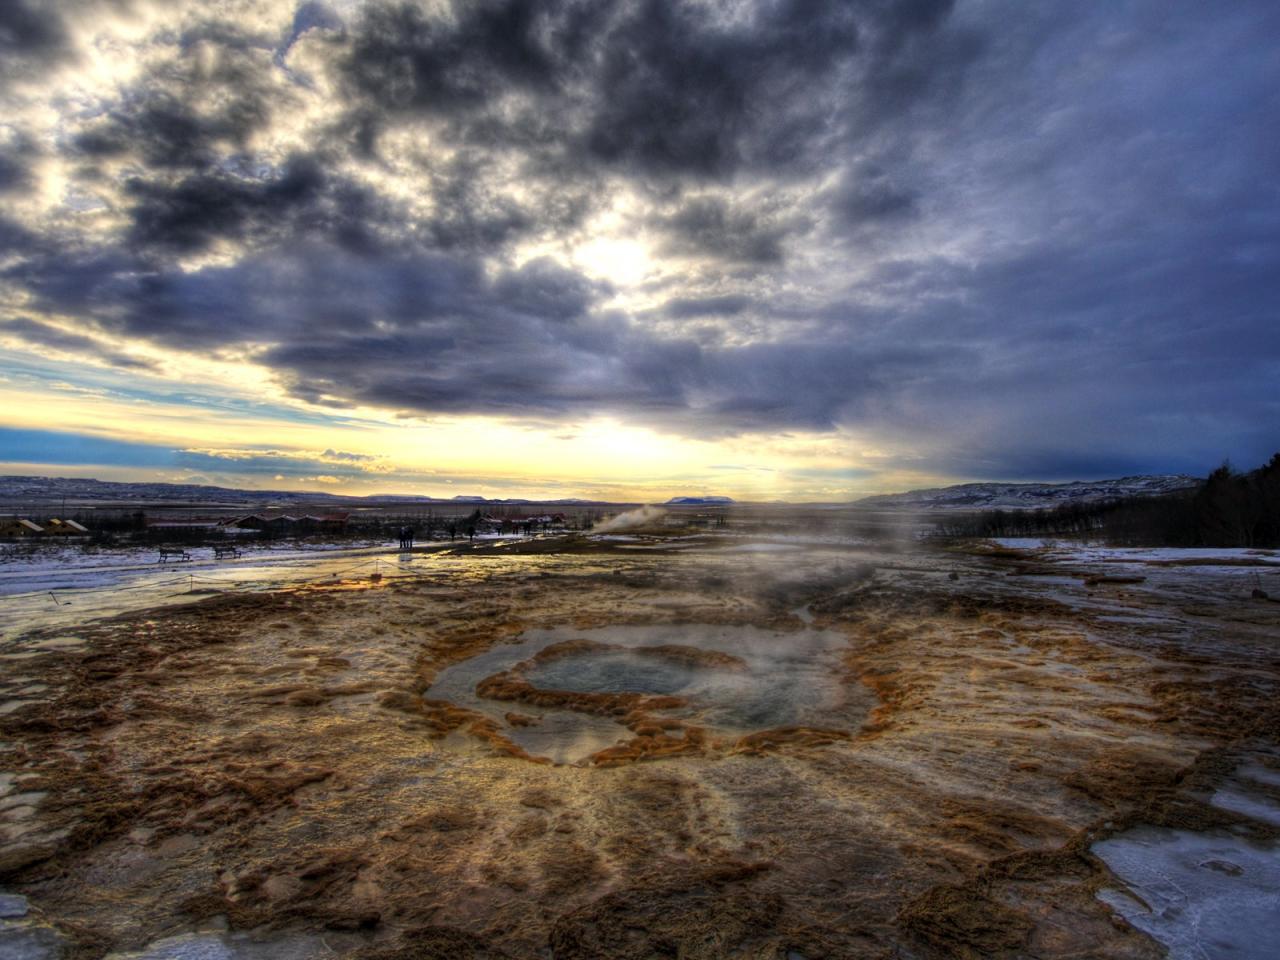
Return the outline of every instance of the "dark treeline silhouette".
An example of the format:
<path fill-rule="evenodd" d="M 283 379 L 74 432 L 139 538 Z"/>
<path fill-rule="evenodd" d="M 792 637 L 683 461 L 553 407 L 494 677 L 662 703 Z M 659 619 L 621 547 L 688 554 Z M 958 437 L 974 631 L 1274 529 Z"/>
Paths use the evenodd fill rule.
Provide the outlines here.
<path fill-rule="evenodd" d="M 948 537 L 981 537 L 1056 536 L 1098 538 L 1114 545 L 1193 547 L 1280 547 L 1280 452 L 1265 465 L 1248 473 L 1235 472 L 1228 462 L 1217 469 L 1198 488 L 1160 496 L 1117 499 L 1084 503 L 1071 503 L 1052 508 L 1025 511 L 997 510 L 940 520 L 936 533 Z"/>

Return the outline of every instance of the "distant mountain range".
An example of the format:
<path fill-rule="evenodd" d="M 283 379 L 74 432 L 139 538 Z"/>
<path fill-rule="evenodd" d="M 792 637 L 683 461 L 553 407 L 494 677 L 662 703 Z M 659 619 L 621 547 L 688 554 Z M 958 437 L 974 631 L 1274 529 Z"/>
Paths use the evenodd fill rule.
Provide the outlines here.
<path fill-rule="evenodd" d="M 1156 496 L 1199 486 L 1204 481 L 1185 475 L 1123 477 L 1118 479 L 1051 484 L 1039 483 L 972 483 L 868 497 L 855 502 L 858 506 L 888 507 L 933 510 L 962 509 L 976 510 L 999 509 L 1029 509 L 1053 507 L 1072 502 L 1087 502 L 1145 496 Z"/>
<path fill-rule="evenodd" d="M 197 504 L 206 505 L 328 503 L 352 506 L 379 504 L 489 504 L 608 505 L 603 501 L 574 498 L 539 500 L 520 498 L 491 499 L 480 496 L 461 495 L 450 498 L 398 494 L 351 496 L 315 491 L 250 490 L 191 484 L 114 482 L 82 478 L 56 478 L 8 475 L 0 477 L 0 501 L 53 501 L 61 499 L 74 502 L 99 502 L 151 504 Z"/>
<path fill-rule="evenodd" d="M 618 506 L 623 504 L 577 498 L 538 500 L 523 498 L 487 498 L 476 495 L 460 495 L 449 498 L 393 494 L 357 497 L 310 491 L 249 490 L 190 484 L 109 482 L 94 479 L 0 476 L 0 501 L 12 502 L 65 500 L 71 503 L 113 503 L 162 504 L 278 506 L 325 503 L 351 507 L 394 504 L 503 505 L 539 504 L 573 506 Z M 1057 483 L 973 483 L 869 497 L 852 502 L 851 506 L 927 510 L 1030 509 L 1064 504 L 1163 494 L 1198 486 L 1204 481 L 1185 475 L 1167 476 L 1141 476 L 1089 482 Z M 677 496 L 666 501 L 665 506 L 728 506 L 736 503 L 728 496 Z"/>

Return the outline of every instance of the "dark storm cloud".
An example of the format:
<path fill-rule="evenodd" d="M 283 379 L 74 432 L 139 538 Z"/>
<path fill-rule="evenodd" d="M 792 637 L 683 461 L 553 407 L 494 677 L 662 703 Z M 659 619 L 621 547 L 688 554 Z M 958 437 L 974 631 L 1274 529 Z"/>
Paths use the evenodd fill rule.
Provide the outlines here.
<path fill-rule="evenodd" d="M 263 105 L 251 96 L 244 97 L 219 115 L 208 117 L 196 113 L 184 97 L 166 92 L 155 93 L 144 104 L 108 117 L 84 130 L 75 138 L 75 147 L 90 160 L 135 155 L 149 168 L 199 168 L 212 165 L 218 160 L 224 147 L 242 147 L 248 134 L 266 121 Z"/>
<path fill-rule="evenodd" d="M 869 93 L 857 101 L 858 123 L 868 124 L 928 92 L 931 78 L 972 55 L 970 48 L 939 47 L 930 41 L 952 6 L 946 2 L 850 3 L 792 0 L 755 5 L 736 17 L 710 5 L 651 1 L 636 4 L 505 1 L 452 4 L 449 16 L 430 16 L 417 4 L 372 5 L 352 30 L 352 46 L 343 67 L 364 121 L 380 124 L 411 114 L 450 123 L 454 135 L 468 142 L 525 149 L 545 162 L 618 170 L 660 180 L 672 177 L 719 178 L 744 170 L 784 172 L 813 162 L 823 150 L 837 145 L 854 110 L 849 97 L 861 84 Z"/>
<path fill-rule="evenodd" d="M 835 232 L 855 236 L 873 236 L 884 233 L 895 225 L 911 220 L 918 214 L 919 193 L 916 188 L 898 183 L 891 172 L 874 163 L 859 163 L 848 170 L 838 187 L 827 198 L 828 208 Z"/>
<path fill-rule="evenodd" d="M 45 4 L 28 0 L 4 0 L 0 13 L 0 85 L 15 79 L 26 79 L 46 66 L 70 56 L 69 39 L 60 13 Z"/>
<path fill-rule="evenodd" d="M 277 173 L 263 177 L 242 177 L 231 171 L 201 172 L 170 183 L 136 178 L 125 183 L 125 193 L 132 202 L 132 227 L 126 238 L 136 248 L 151 251 L 185 253 L 198 252 L 217 239 L 229 239 L 258 246 L 269 240 L 291 241 L 300 237 L 334 242 L 353 250 L 372 252 L 379 246 L 378 234 L 394 218 L 389 204 L 374 192 L 328 173 L 316 157 L 294 156 Z"/>
<path fill-rule="evenodd" d="M 16 192 L 29 188 L 33 182 L 31 167 L 40 152 L 37 146 L 30 137 L 13 130 L 9 135 L 0 140 L 0 195 Z"/>
<path fill-rule="evenodd" d="M 563 16 L 571 22 L 587 14 L 573 10 L 567 17 L 562 6 L 528 2 L 454 4 L 448 17 L 433 15 L 414 3 L 370 5 L 355 32 L 346 69 L 353 86 L 377 107 L 389 111 L 416 111 L 441 115 L 482 108 L 502 96 L 509 88 L 547 90 L 556 85 L 561 55 L 576 53 L 574 39 L 580 35 L 570 22 L 553 47 L 545 37 L 546 29 Z"/>
<path fill-rule="evenodd" d="M 0 214 L 0 254 L 6 254 L 14 252 L 23 252 L 29 249 L 37 243 L 38 239 L 30 230 L 8 218 Z"/>
<path fill-rule="evenodd" d="M 154 365 L 148 361 L 122 354 L 89 337 L 73 333 L 24 317 L 0 320 L 0 335 L 15 336 L 32 345 L 97 357 L 109 365 L 122 368 L 140 370 L 151 369 Z"/>
<path fill-rule="evenodd" d="M 585 141 L 590 154 L 604 161 L 655 174 L 688 173 L 719 177 L 743 166 L 787 164 L 822 135 L 826 119 L 824 81 L 857 51 L 859 30 L 849 5 L 796 2 L 762 6 L 750 25 L 722 26 L 711 11 L 698 7 L 650 2 L 639 4 L 608 38 L 597 101 L 587 125 Z"/>
<path fill-rule="evenodd" d="M 711 316 L 731 316 L 739 314 L 748 309 L 752 303 L 752 299 L 744 295 L 725 295 L 708 297 L 677 297 L 666 302 L 662 309 L 667 316 L 676 319 L 687 319 Z"/>
<path fill-rule="evenodd" d="M 739 263 L 768 264 L 783 260 L 782 242 L 795 227 L 765 212 L 745 207 L 736 208 L 721 197 L 694 196 L 690 198 L 673 213 L 654 217 L 649 224 L 666 235 L 665 251 L 671 254 L 709 257 Z"/>
<path fill-rule="evenodd" d="M 410 415 L 463 412 L 569 420 L 604 413 L 697 437 L 744 431 L 845 429 L 903 450 L 894 465 L 986 477 L 1085 474 L 1261 459 L 1279 444 L 1280 160 L 1280 66 L 1265 39 L 1280 33 L 1280 7 L 1260 0 L 1211 9 L 1189 2 L 1037 6 L 907 0 L 781 0 L 741 5 L 504 0 L 446 5 L 371 2 L 345 22 L 316 2 L 299 6 L 269 30 L 205 18 L 152 39 L 150 66 L 102 111 L 71 115 L 39 148 L 60 150 L 77 188 L 104 193 L 110 228 L 10 217 L 0 224 L 0 277 L 38 310 L 84 324 L 90 354 L 99 334 L 134 337 L 188 351 L 253 351 L 295 396 L 332 407 L 368 403 Z M 550 259 L 588 237 L 593 218 L 623 200 L 624 221 L 664 262 L 642 309 L 619 307 L 619 289 Z M 25 5 L 4 41 L 29 65 L 73 59 L 61 21 Z M 15 133 L 0 154 L 0 187 L 21 198 L 41 157 Z M 263 144 L 305 105 L 325 115 L 311 142 L 266 154 Z M 29 342 L 72 348 L 64 329 L 27 327 Z"/>
<path fill-rule="evenodd" d="M 114 108 L 84 124 L 70 141 L 76 151 L 90 161 L 122 157 L 137 160 L 146 170 L 205 170 L 246 147 L 249 137 L 270 123 L 276 96 L 270 85 L 270 45 L 266 39 L 241 32 L 235 25 L 205 22 L 179 35 L 161 38 L 166 57 Z"/>

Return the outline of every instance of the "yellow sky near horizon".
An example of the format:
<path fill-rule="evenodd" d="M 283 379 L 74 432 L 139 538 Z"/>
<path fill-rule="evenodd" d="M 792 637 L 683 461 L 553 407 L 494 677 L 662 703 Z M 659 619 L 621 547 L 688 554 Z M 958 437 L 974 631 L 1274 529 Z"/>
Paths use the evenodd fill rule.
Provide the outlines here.
<path fill-rule="evenodd" d="M 882 454 L 844 433 L 762 433 L 702 438 L 677 435 L 607 417 L 554 423 L 476 415 L 405 417 L 374 408 L 328 409 L 290 398 L 261 373 L 241 368 L 236 377 L 219 376 L 221 363 L 194 364 L 189 357 L 175 357 L 171 365 L 145 376 L 28 354 L 28 373 L 0 377 L 0 429 L 65 435 L 68 451 L 82 438 L 139 448 L 93 458 L 101 444 L 92 444 L 84 462 L 68 462 L 56 437 L 50 439 L 48 459 L 0 454 L 0 471 L 132 481 L 201 482 L 261 489 L 318 490 L 347 494 L 397 493 L 449 496 L 462 492 L 476 495 L 654 500 L 676 495 L 719 494 L 745 500 L 840 500 L 931 483 L 942 478 L 896 470 L 877 470 Z M 175 453 L 172 464 L 117 462 L 149 458 L 148 450 Z"/>

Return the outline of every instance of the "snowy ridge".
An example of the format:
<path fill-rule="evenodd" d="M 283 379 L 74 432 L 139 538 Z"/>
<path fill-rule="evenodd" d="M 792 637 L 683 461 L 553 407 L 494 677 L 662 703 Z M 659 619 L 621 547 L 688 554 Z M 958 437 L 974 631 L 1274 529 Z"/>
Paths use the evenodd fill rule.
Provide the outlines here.
<path fill-rule="evenodd" d="M 1096 481 L 1080 481 L 1056 484 L 1034 483 L 973 483 L 869 497 L 855 502 L 861 506 L 898 507 L 925 509 L 1030 509 L 1055 507 L 1065 504 L 1144 496 L 1156 496 L 1197 487 L 1203 481 L 1186 475 L 1165 475 L 1161 476 L 1138 476 Z"/>
<path fill-rule="evenodd" d="M 288 504 L 325 502 L 350 505 L 373 504 L 477 504 L 612 505 L 605 502 L 578 498 L 563 498 L 551 500 L 533 500 L 525 498 L 486 498 L 482 496 L 460 495 L 448 498 L 406 494 L 343 495 L 320 491 L 253 490 L 194 484 L 104 481 L 86 478 L 60 478 L 8 475 L 1 475 L 0 480 L 0 501 L 55 500 L 62 498 L 74 501 L 134 501 L 144 504 L 170 501 L 216 505 L 255 503 Z"/>

